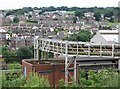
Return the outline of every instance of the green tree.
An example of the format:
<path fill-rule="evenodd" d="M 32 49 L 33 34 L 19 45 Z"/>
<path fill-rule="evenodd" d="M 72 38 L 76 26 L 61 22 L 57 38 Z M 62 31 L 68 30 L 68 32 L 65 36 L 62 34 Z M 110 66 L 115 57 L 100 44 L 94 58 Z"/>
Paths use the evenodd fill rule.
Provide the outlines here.
<path fill-rule="evenodd" d="M 0 54 L 3 55 L 4 55 L 5 52 L 10 50 L 9 49 L 7 46 L 1 46 L 0 49 Z"/>
<path fill-rule="evenodd" d="M 20 21 L 18 17 L 14 17 L 13 21 L 14 23 L 18 23 Z"/>
<path fill-rule="evenodd" d="M 75 16 L 82 18 L 84 16 L 84 12 L 80 10 L 76 10 L 78 11 L 75 11 Z"/>
<path fill-rule="evenodd" d="M 32 16 L 30 15 L 28 15 L 29 20 Z"/>
<path fill-rule="evenodd" d="M 23 59 L 27 59 L 31 58 L 33 54 L 32 50 L 28 47 L 27 46 L 23 46 L 19 48 L 16 52 L 17 57 L 21 60 Z"/>
<path fill-rule="evenodd" d="M 94 15 L 96 21 L 100 21 L 101 19 L 101 14 L 99 12 L 95 12 Z"/>
<path fill-rule="evenodd" d="M 91 35 L 90 31 L 85 30 L 81 30 L 79 33 L 70 35 L 67 39 L 67 40 L 72 41 L 76 41 L 89 42 L 91 37 Z"/>
<path fill-rule="evenodd" d="M 3 54 L 5 62 L 8 63 L 14 62 L 17 61 L 15 62 L 20 61 L 16 58 L 16 54 L 14 52 L 10 51 L 5 51 L 7 52 L 3 52 L 5 53 Z"/>
<path fill-rule="evenodd" d="M 10 50 L 7 46 L 4 46 L 0 47 L 0 54 L 2 54 L 4 58 L 4 61 L 7 63 L 14 62 L 17 61 L 15 62 L 19 61 L 17 60 L 15 52 L 11 51 Z"/>
<path fill-rule="evenodd" d="M 108 17 L 109 18 L 113 16 L 114 15 L 113 11 L 106 11 L 106 14 L 105 12 L 104 17 Z"/>
<path fill-rule="evenodd" d="M 114 22 L 114 18 L 112 16 L 109 21 L 113 23 Z"/>
<path fill-rule="evenodd" d="M 74 24 L 75 22 L 76 24 L 77 18 L 77 17 L 73 17 L 72 19 Z"/>

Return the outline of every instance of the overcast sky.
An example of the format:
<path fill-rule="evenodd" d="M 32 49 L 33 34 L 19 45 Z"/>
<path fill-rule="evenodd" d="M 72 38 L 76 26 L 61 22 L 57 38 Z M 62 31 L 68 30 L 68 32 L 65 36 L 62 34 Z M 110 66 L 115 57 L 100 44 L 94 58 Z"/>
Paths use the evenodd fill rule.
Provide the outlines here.
<path fill-rule="evenodd" d="M 81 7 L 95 7 L 93 6 L 102 7 L 113 7 L 111 6 L 117 7 L 118 5 L 118 3 L 120 0 L 0 0 L 0 10 L 7 9 L 16 9 L 24 7 L 47 7 L 51 6 L 58 7 L 63 6 L 74 7 L 72 6 Z"/>

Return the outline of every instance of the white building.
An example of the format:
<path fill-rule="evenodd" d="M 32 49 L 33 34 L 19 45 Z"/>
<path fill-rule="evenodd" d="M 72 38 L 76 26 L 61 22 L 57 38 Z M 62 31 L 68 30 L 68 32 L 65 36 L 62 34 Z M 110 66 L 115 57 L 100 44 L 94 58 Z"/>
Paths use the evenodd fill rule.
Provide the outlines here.
<path fill-rule="evenodd" d="M 119 34 L 118 29 L 116 30 L 99 30 L 96 34 L 96 35 L 92 37 L 94 38 L 91 38 L 91 42 L 104 43 L 118 43 L 119 41 Z"/>
<path fill-rule="evenodd" d="M 0 39 L 6 39 L 6 37 L 7 31 L 3 30 L 5 29 L 0 28 Z"/>

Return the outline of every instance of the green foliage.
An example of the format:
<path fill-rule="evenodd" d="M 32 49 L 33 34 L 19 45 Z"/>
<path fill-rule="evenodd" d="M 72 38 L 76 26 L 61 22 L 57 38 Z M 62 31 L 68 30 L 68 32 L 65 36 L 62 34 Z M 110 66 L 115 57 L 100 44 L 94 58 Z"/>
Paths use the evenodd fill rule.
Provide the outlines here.
<path fill-rule="evenodd" d="M 119 76 L 120 74 L 116 71 L 112 69 L 107 69 L 109 70 L 103 70 L 99 73 L 97 74 L 100 76 L 99 83 L 102 85 L 100 86 L 107 87 L 118 87 L 119 83 L 119 81 L 118 81 L 120 77 Z"/>
<path fill-rule="evenodd" d="M 9 30 L 7 31 L 10 36 L 11 38 L 13 33 L 12 31 L 13 30 Z"/>
<path fill-rule="evenodd" d="M 95 70 L 90 70 L 88 73 L 88 78 L 87 80 L 85 76 L 83 76 L 85 72 L 84 71 L 80 72 L 79 73 L 80 86 L 83 87 L 119 87 L 120 74 L 115 70 L 110 68 L 111 69 L 104 69 L 98 72 L 94 71 Z M 81 73 L 83 74 L 80 74 Z"/>
<path fill-rule="evenodd" d="M 75 16 L 81 17 L 80 18 L 84 16 L 84 12 L 80 10 L 76 10 L 78 11 L 75 11 Z"/>
<path fill-rule="evenodd" d="M 26 80 L 25 77 L 24 77 L 20 74 L 7 73 L 3 73 L 2 76 L 2 87 L 21 87 L 25 84 Z"/>
<path fill-rule="evenodd" d="M 0 49 L 0 54 L 4 55 L 5 52 L 10 50 L 9 49 L 7 46 L 1 46 Z"/>
<path fill-rule="evenodd" d="M 14 62 L 17 61 L 15 62 L 20 61 L 16 58 L 16 54 L 14 52 L 10 51 L 10 49 L 6 46 L 1 46 L 0 49 L 0 54 L 2 54 L 4 58 L 4 61 L 7 63 L 12 62 Z"/>
<path fill-rule="evenodd" d="M 109 17 L 114 16 L 118 18 L 116 20 L 120 21 L 120 9 L 119 11 L 120 8 L 118 7 L 107 7 L 105 8 L 101 7 L 97 8 L 99 7 L 84 8 L 74 7 L 70 7 L 70 8 L 65 6 L 57 7 L 49 6 L 51 7 L 43 7 L 39 8 L 35 7 L 34 8 L 28 7 L 23 7 L 22 9 L 18 9 L 7 11 L 6 16 L 13 15 L 24 15 L 24 13 L 28 13 L 30 11 L 37 10 L 41 10 L 40 14 L 39 12 L 40 15 L 44 13 L 46 11 L 54 11 L 58 10 L 63 11 L 67 11 L 67 14 L 75 14 L 75 16 L 77 16 L 81 18 L 84 16 L 84 13 L 89 12 L 95 13 L 98 12 L 101 14 L 103 14 L 107 17 Z"/>
<path fill-rule="evenodd" d="M 26 13 L 30 11 L 32 11 L 34 10 L 30 7 L 24 7 L 21 9 L 17 9 L 8 11 L 6 14 L 6 16 L 13 15 L 24 15 L 24 13 Z"/>
<path fill-rule="evenodd" d="M 28 18 L 31 18 L 32 16 L 33 15 L 28 15 Z"/>
<path fill-rule="evenodd" d="M 59 29 L 54 29 L 54 33 L 57 34 L 59 31 Z"/>
<path fill-rule="evenodd" d="M 73 17 L 72 20 L 73 18 L 73 23 L 76 23 L 77 19 L 77 17 Z"/>
<path fill-rule="evenodd" d="M 22 69 L 22 65 L 20 63 L 14 62 L 13 63 L 9 63 L 8 66 L 9 71 L 10 70 L 17 69 Z"/>
<path fill-rule="evenodd" d="M 48 79 L 45 77 L 38 77 L 37 74 L 32 74 L 34 75 L 30 74 L 28 79 L 25 85 L 23 86 L 26 87 L 50 87 L 50 85 Z"/>
<path fill-rule="evenodd" d="M 58 81 L 58 87 L 64 87 L 65 85 L 64 79 L 62 79 Z"/>
<path fill-rule="evenodd" d="M 20 62 L 21 62 L 22 59 L 26 59 L 33 58 L 33 54 L 34 50 L 33 46 L 29 48 L 30 47 L 20 47 L 16 52 L 10 51 L 10 50 L 7 46 L 4 46 L 0 47 L 0 55 L 1 53 L 4 57 L 5 62 L 7 63 Z"/>
<path fill-rule="evenodd" d="M 14 17 L 13 21 L 14 23 L 18 23 L 20 21 L 18 17 Z"/>
<path fill-rule="evenodd" d="M 24 87 L 22 88 L 27 87 L 50 87 L 50 85 L 47 78 L 45 77 L 39 77 L 36 75 L 32 75 L 32 73 L 30 74 L 28 79 L 27 79 L 23 76 L 21 74 L 17 74 L 9 73 L 10 74 L 6 73 L 8 74 L 4 73 L 2 75 L 2 85 L 3 89 L 5 86 L 5 88 L 14 87 L 12 88 L 17 87 Z"/>
<path fill-rule="evenodd" d="M 81 30 L 79 33 L 70 35 L 70 38 L 69 36 L 67 40 L 72 41 L 76 41 L 89 42 L 91 37 L 91 35 L 90 31 L 85 30 Z"/>
<path fill-rule="evenodd" d="M 60 79 L 62 80 L 59 80 L 58 85 L 59 89 L 63 88 L 61 89 L 66 88 L 68 89 L 71 88 L 79 87 L 79 85 L 74 83 L 74 81 L 70 86 L 69 84 L 65 84 L 65 83 L 64 79 Z"/>
<path fill-rule="evenodd" d="M 17 61 L 15 62 L 20 61 L 16 58 L 15 54 L 16 55 L 14 52 L 10 51 L 6 51 L 6 53 L 5 51 L 3 55 L 6 63 L 14 62 Z"/>
<path fill-rule="evenodd" d="M 24 59 L 29 59 L 33 56 L 33 52 L 32 51 L 29 47 L 25 46 L 23 46 L 19 48 L 16 52 L 17 57 L 21 60 Z"/>
<path fill-rule="evenodd" d="M 99 12 L 95 12 L 94 15 L 96 21 L 100 21 L 101 19 L 101 14 Z"/>
<path fill-rule="evenodd" d="M 112 17 L 114 15 L 113 11 L 106 11 L 106 14 L 105 12 L 104 17 Z"/>
<path fill-rule="evenodd" d="M 38 23 L 38 21 L 34 20 L 27 20 L 28 23 Z"/>

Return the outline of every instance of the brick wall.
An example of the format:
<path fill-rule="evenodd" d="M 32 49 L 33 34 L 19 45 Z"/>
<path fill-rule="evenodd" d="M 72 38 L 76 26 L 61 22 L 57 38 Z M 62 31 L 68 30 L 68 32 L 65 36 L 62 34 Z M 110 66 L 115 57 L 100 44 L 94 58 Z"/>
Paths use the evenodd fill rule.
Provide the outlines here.
<path fill-rule="evenodd" d="M 42 63 L 38 64 L 36 61 L 36 63 L 32 63 L 28 61 L 23 60 L 22 63 L 22 72 L 24 75 L 24 69 L 26 65 L 26 69 L 27 75 L 28 76 L 30 72 L 36 72 L 40 75 L 38 76 L 46 76 L 47 77 L 49 81 L 51 86 L 55 87 L 58 86 L 59 82 L 60 79 L 64 79 L 65 81 L 65 67 L 64 63 L 57 63 L 57 64 L 50 62 L 52 63 L 48 63 L 44 64 L 46 63 Z M 69 72 L 72 76 L 73 78 L 74 71 L 72 70 Z M 68 77 L 69 79 L 67 80 L 72 81 L 70 77 Z M 77 75 L 78 73 L 78 66 L 77 68 Z M 71 67 L 75 66 L 73 65 L 69 66 Z"/>

